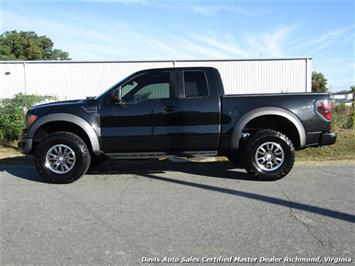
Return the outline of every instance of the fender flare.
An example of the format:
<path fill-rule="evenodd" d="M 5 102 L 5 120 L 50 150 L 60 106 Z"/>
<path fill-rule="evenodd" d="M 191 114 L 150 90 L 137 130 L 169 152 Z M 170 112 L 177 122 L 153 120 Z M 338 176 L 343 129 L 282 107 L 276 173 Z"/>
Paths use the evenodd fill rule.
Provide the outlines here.
<path fill-rule="evenodd" d="M 98 137 L 94 129 L 87 121 L 80 117 L 79 116 L 66 113 L 53 113 L 44 116 L 38 119 L 30 129 L 28 136 L 29 138 L 33 138 L 35 134 L 36 131 L 43 125 L 50 122 L 69 122 L 74 124 L 80 127 L 87 134 L 91 144 L 92 149 L 94 153 L 99 152 L 100 152 L 100 148 L 99 141 Z"/>
<path fill-rule="evenodd" d="M 297 129 L 299 136 L 300 148 L 305 146 L 306 142 L 306 133 L 304 128 L 301 122 L 297 116 L 291 112 L 285 109 L 277 107 L 264 107 L 260 108 L 257 108 L 248 112 L 240 118 L 233 129 L 231 144 L 232 149 L 238 149 L 239 145 L 239 141 L 241 137 L 243 128 L 253 119 L 261 116 L 270 115 L 274 115 L 283 117 L 289 120 Z"/>

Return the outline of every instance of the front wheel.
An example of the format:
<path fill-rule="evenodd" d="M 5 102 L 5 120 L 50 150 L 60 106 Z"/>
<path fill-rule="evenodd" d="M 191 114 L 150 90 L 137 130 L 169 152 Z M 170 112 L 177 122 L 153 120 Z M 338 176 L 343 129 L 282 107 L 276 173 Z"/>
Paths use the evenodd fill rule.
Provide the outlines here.
<path fill-rule="evenodd" d="M 293 144 L 289 138 L 282 133 L 271 129 L 265 129 L 259 131 L 252 136 L 246 144 L 243 157 L 244 162 L 244 166 L 248 173 L 259 180 L 271 181 L 280 179 L 287 175 L 291 170 L 293 166 L 295 158 L 295 150 Z"/>
<path fill-rule="evenodd" d="M 74 181 L 86 173 L 90 165 L 90 153 L 84 141 L 75 134 L 67 132 L 57 132 L 49 135 L 43 139 L 37 148 L 35 154 L 35 166 L 42 177 L 51 182 L 58 183 L 69 183 Z"/>

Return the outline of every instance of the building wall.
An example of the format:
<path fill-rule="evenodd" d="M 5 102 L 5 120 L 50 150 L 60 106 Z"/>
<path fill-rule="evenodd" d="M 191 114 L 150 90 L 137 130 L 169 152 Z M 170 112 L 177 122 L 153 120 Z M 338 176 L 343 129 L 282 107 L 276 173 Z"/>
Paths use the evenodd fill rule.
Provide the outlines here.
<path fill-rule="evenodd" d="M 6 64 L 0 63 L 0 98 L 6 98 L 11 97 L 15 94 L 19 92 L 25 92 L 24 89 L 26 87 L 25 82 L 24 69 L 24 65 L 20 63 L 16 64 Z"/>
<path fill-rule="evenodd" d="M 203 60 L 177 61 L 105 62 L 45 61 L 7 62 L 0 62 L 0 98 L 11 97 L 17 93 L 56 95 L 61 99 L 74 99 L 97 95 L 132 73 L 143 69 L 164 67 L 197 66 L 210 66 L 215 67 L 220 71 L 225 88 L 226 94 L 244 94 L 292 92 L 304 92 L 311 91 L 311 60 L 304 58 L 296 59 L 267 59 L 245 60 Z"/>

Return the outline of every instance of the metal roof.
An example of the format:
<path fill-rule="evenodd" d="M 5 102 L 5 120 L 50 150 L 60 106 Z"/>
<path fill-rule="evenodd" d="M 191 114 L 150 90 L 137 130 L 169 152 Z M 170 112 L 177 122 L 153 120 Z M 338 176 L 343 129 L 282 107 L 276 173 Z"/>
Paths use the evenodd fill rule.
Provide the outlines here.
<path fill-rule="evenodd" d="M 202 60 L 197 59 L 191 60 L 121 60 L 123 61 L 117 60 L 106 60 L 108 61 L 101 60 L 97 61 L 91 60 L 86 61 L 64 60 L 41 60 L 9 61 L 0 61 L 0 64 L 16 64 L 20 63 L 31 64 L 41 64 L 45 63 L 45 64 L 68 63 L 121 63 L 157 63 L 180 62 L 217 62 L 240 61 L 268 61 L 291 60 L 311 60 L 311 57 L 291 57 L 289 58 L 260 58 L 238 59 L 200 59 Z"/>

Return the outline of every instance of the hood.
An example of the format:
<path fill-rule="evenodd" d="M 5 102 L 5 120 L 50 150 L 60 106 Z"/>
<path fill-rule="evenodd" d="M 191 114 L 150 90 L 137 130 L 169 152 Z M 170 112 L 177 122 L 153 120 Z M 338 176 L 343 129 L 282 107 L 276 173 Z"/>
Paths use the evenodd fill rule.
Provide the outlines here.
<path fill-rule="evenodd" d="M 83 106 L 90 105 L 90 103 L 96 104 L 94 99 L 80 99 L 78 100 L 72 100 L 60 101 L 56 102 L 44 103 L 37 105 L 31 107 L 29 111 L 32 112 L 39 113 L 66 112 L 67 112 Z"/>
<path fill-rule="evenodd" d="M 48 107 L 50 108 L 54 107 L 53 108 L 61 106 L 70 105 L 84 104 L 88 101 L 87 100 L 81 99 L 79 100 L 74 100 L 60 101 L 56 102 L 44 103 L 38 104 L 31 107 L 31 110 L 35 110 L 44 108 Z"/>

